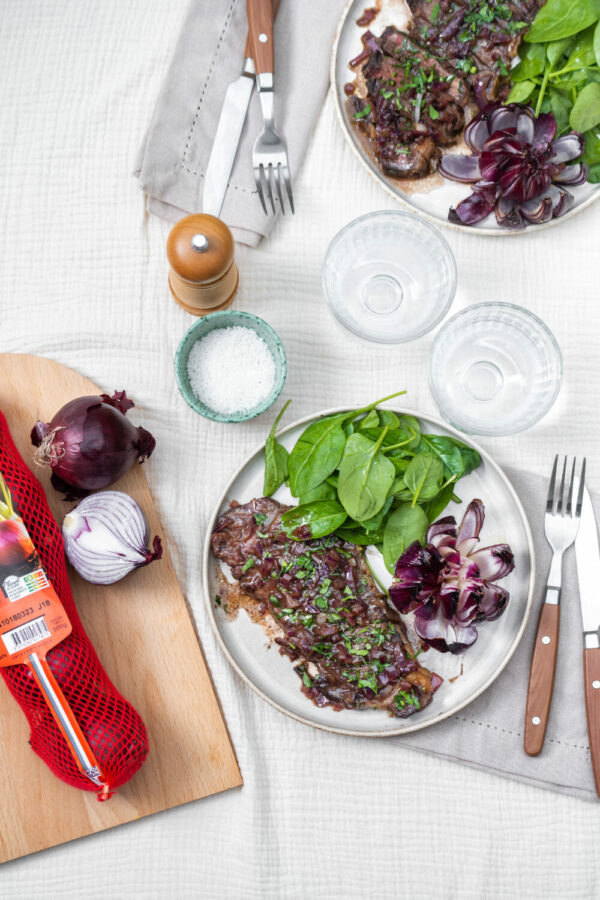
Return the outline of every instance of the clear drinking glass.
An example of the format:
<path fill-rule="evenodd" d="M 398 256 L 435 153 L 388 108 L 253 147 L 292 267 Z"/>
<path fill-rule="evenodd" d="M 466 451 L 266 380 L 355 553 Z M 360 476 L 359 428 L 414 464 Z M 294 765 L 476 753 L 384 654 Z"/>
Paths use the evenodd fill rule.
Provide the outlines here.
<path fill-rule="evenodd" d="M 453 316 L 439 331 L 431 348 L 429 362 L 429 381 L 432 394 L 443 417 L 456 427 L 468 433 L 484 435 L 506 435 L 516 433 L 530 427 L 545 415 L 557 398 L 562 378 L 562 359 L 559 347 L 553 335 L 544 323 L 530 311 L 509 303 L 492 302 L 473 305 Z"/>
<path fill-rule="evenodd" d="M 398 343 L 413 340 L 423 335 L 439 323 L 449 309 L 455 294 L 457 277 L 454 256 L 448 244 L 436 228 L 414 215 L 396 211 L 378 211 L 355 219 L 338 232 L 329 245 L 324 260 L 322 278 L 323 290 L 330 309 L 343 325 L 361 338 L 382 343 Z"/>

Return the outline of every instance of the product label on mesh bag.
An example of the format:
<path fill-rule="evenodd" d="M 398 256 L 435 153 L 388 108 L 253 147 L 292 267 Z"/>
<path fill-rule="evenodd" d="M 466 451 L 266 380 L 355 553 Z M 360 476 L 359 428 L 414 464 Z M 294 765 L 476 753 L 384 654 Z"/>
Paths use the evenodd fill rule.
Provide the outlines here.
<path fill-rule="evenodd" d="M 0 500 L 0 667 L 26 663 L 30 654 L 34 652 L 42 659 L 46 653 L 71 633 L 72 627 L 61 602 L 49 581 L 42 567 L 36 550 L 21 519 L 17 516 L 7 489 L 0 475 L 1 496 L 5 499 Z"/>

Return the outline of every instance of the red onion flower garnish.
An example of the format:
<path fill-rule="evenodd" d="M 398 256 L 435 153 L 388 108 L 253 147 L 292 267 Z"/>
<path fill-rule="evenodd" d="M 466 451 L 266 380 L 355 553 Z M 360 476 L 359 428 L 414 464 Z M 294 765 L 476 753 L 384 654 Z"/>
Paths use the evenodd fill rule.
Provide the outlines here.
<path fill-rule="evenodd" d="M 448 516 L 433 523 L 427 531 L 425 547 L 416 540 L 400 557 L 396 566 L 395 581 L 389 591 L 390 598 L 401 613 L 415 611 L 415 630 L 426 644 L 442 652 L 460 653 L 476 641 L 477 635 L 476 622 L 498 619 L 509 601 L 509 593 L 495 583 L 514 569 L 514 555 L 506 543 L 478 549 L 480 531 L 483 525 L 485 512 L 482 500 L 474 499 L 469 505 L 459 527 L 454 517 Z"/>
<path fill-rule="evenodd" d="M 501 105 L 498 101 L 487 106 L 469 123 L 464 133 L 465 142 L 474 155 L 445 154 L 439 164 L 439 172 L 450 180 L 473 184 L 473 193 L 449 212 L 449 221 L 470 226 L 480 221 L 494 211 L 499 225 L 513 229 L 524 228 L 528 223 L 539 224 L 562 215 L 572 205 L 573 197 L 565 187 L 583 184 L 587 178 L 587 167 L 581 162 L 570 164 L 581 156 L 585 147 L 584 136 L 574 131 L 555 140 L 556 122 L 553 114 L 545 113 L 536 118 L 532 109 L 518 104 Z"/>

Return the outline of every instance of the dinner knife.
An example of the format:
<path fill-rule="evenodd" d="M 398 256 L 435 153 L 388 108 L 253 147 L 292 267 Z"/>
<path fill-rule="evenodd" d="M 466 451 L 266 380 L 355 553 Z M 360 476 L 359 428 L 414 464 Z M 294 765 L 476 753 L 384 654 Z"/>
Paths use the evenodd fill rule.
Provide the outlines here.
<path fill-rule="evenodd" d="M 597 792 L 600 797 L 600 596 L 599 592 L 600 580 L 600 551 L 597 527 L 590 495 L 587 489 L 584 489 L 580 526 L 575 546 L 581 607 L 582 613 L 584 646 L 583 655 L 584 687 L 590 752 Z"/>
<path fill-rule="evenodd" d="M 205 174 L 202 205 L 203 212 L 218 216 L 221 210 L 240 139 L 254 83 L 255 68 L 252 56 L 250 36 L 247 36 L 242 71 L 239 77 L 228 85 Z M 276 15 L 279 5 L 279 0 L 273 0 L 273 15 Z"/>

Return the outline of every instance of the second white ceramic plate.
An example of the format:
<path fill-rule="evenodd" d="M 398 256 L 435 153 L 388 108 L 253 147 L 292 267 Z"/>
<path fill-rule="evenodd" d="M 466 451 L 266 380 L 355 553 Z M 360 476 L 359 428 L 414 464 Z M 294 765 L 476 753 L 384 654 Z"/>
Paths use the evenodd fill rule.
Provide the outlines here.
<path fill-rule="evenodd" d="M 386 191 L 409 209 L 421 215 L 434 224 L 446 226 L 463 231 L 496 236 L 518 236 L 532 229 L 538 230 L 562 223 L 600 197 L 600 186 L 589 183 L 570 189 L 575 199 L 572 208 L 561 217 L 541 225 L 531 225 L 520 231 L 500 227 L 492 214 L 476 226 L 465 226 L 448 222 L 448 209 L 456 205 L 469 194 L 469 186 L 441 179 L 437 174 L 422 180 L 407 182 L 384 175 L 372 156 L 367 151 L 357 130 L 349 119 L 346 109 L 347 96 L 344 92 L 344 85 L 354 79 L 354 73 L 347 64 L 362 51 L 361 36 L 366 29 L 358 26 L 356 21 L 364 11 L 366 5 L 365 0 L 348 0 L 335 36 L 331 60 L 331 84 L 338 118 L 345 136 L 361 163 Z M 381 10 L 369 27 L 376 36 L 388 25 L 404 28 L 409 18 L 408 10 L 403 0 L 381 0 Z"/>
<path fill-rule="evenodd" d="M 440 420 L 405 409 L 385 407 L 417 416 L 425 432 L 453 435 L 478 450 L 482 458 L 481 466 L 459 482 L 457 490 L 464 504 L 450 506 L 447 511 L 460 519 L 468 501 L 478 496 L 485 503 L 486 517 L 481 537 L 484 545 L 507 541 L 515 554 L 515 570 L 501 583 L 510 593 L 510 602 L 499 620 L 479 626 L 478 640 L 461 658 L 431 650 L 420 656 L 423 665 L 441 675 L 444 682 L 427 708 L 404 720 L 389 717 L 386 712 L 378 710 L 334 710 L 330 707 L 318 708 L 301 693 L 299 681 L 288 659 L 280 655 L 276 645 L 270 646 L 261 626 L 253 623 L 242 609 L 234 620 L 214 604 L 218 590 L 216 578 L 218 562 L 213 556 L 210 539 L 215 522 L 233 500 L 244 503 L 261 496 L 264 471 L 264 443 L 245 460 L 226 486 L 209 522 L 203 557 L 203 582 L 209 617 L 220 645 L 239 676 L 268 703 L 302 723 L 330 731 L 357 736 L 389 736 L 415 731 L 436 723 L 457 712 L 481 694 L 497 677 L 511 658 L 523 633 L 531 606 L 534 581 L 534 553 L 530 529 L 521 503 L 505 475 L 482 448 Z M 308 423 L 344 409 L 326 410 L 289 426 L 278 437 L 290 450 Z M 388 585 L 392 580 L 379 554 L 373 548 L 370 557 L 381 580 Z M 273 497 L 284 503 L 295 503 L 286 487 L 282 487 Z"/>

